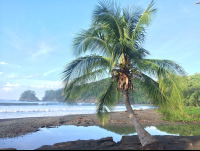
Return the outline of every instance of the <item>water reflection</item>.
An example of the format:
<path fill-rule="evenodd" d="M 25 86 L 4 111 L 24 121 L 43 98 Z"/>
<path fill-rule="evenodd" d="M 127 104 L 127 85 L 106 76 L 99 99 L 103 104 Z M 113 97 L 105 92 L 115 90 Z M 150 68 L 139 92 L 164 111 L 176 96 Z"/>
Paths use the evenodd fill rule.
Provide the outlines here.
<path fill-rule="evenodd" d="M 195 125 L 189 124 L 191 125 L 172 125 L 156 126 L 156 127 L 158 130 L 166 132 L 169 134 L 174 134 L 178 133 L 180 137 L 181 136 L 199 136 L 200 134 L 200 125 Z"/>
<path fill-rule="evenodd" d="M 68 125 L 66 126 L 61 126 L 57 128 L 41 128 L 39 132 L 30 133 L 22 137 L 22 136 L 16 138 L 0 139 L 0 148 L 14 148 L 22 150 L 28 149 L 31 150 L 41 147 L 43 145 L 52 145 L 56 143 L 64 142 L 69 141 L 74 141 L 80 139 L 80 140 L 99 139 L 105 137 L 113 137 L 113 140 L 116 142 L 120 141 L 122 136 L 125 135 L 137 135 L 136 131 L 135 131 L 134 127 L 115 127 L 107 126 L 101 127 L 103 126 L 88 126 L 90 127 Z M 145 127 L 146 130 L 152 135 L 176 135 L 185 136 L 200 135 L 200 125 L 182 125 L 176 126 L 170 125 L 166 125 L 164 126 L 160 126 L 154 127 L 156 126 Z"/>
<path fill-rule="evenodd" d="M 136 131 L 134 127 L 119 127 L 107 126 L 103 126 L 105 127 L 100 127 L 102 128 L 108 131 L 109 131 L 113 132 L 122 136 L 123 135 L 137 135 Z M 148 126 L 144 128 L 146 129 L 144 130 L 148 131 L 151 135 L 176 135 L 176 136 L 179 134 L 175 133 L 171 133 L 173 134 L 165 132 L 158 129 L 154 126 Z"/>
<path fill-rule="evenodd" d="M 152 135 L 170 135 L 187 136 L 199 136 L 200 134 L 200 125 L 188 124 L 190 125 L 173 125 L 155 126 L 145 127 L 146 130 Z M 120 127 L 104 126 L 105 127 L 99 126 L 102 128 L 112 132 L 116 133 L 120 135 L 137 135 L 134 127 Z"/>
<path fill-rule="evenodd" d="M 120 135 L 127 135 L 136 133 L 136 131 L 134 127 L 120 127 L 106 126 L 98 126 L 108 131 L 110 131 Z"/>

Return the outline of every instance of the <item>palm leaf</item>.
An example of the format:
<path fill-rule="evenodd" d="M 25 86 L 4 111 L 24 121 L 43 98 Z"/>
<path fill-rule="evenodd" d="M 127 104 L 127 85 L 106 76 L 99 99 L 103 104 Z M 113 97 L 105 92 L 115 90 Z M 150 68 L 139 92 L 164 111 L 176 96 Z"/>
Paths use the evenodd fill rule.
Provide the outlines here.
<path fill-rule="evenodd" d="M 109 86 L 108 88 L 98 100 L 98 102 L 96 112 L 97 112 L 97 116 L 103 124 L 103 126 L 106 121 L 107 123 L 108 117 L 108 108 L 111 111 L 115 110 L 114 109 L 114 107 L 117 103 L 121 95 L 122 94 L 118 91 L 117 90 L 117 83 L 116 79 L 110 81 Z"/>
<path fill-rule="evenodd" d="M 89 55 L 91 56 L 87 56 L 78 58 L 67 65 L 62 73 L 63 75 L 62 82 L 67 85 L 70 82 L 68 81 L 73 81 L 73 79 L 75 79 L 84 75 L 91 67 L 91 65 L 94 69 L 94 64 L 97 67 L 109 67 L 110 62 L 108 62 L 108 59 L 104 57 L 95 55 Z"/>
<path fill-rule="evenodd" d="M 99 5 L 96 6 L 93 12 L 93 22 L 103 23 L 104 24 L 108 25 L 108 29 L 106 30 L 112 31 L 114 32 L 116 37 L 119 39 L 123 39 L 123 28 L 122 30 L 123 24 L 122 26 L 123 22 L 121 20 L 120 16 L 121 10 L 120 5 L 114 2 L 107 2 L 99 1 Z"/>
<path fill-rule="evenodd" d="M 140 38 L 141 33 L 144 31 L 143 28 L 144 25 L 148 26 L 151 20 L 150 19 L 153 14 L 155 14 L 156 10 L 154 7 L 153 9 L 154 5 L 154 1 L 152 0 L 151 2 L 146 9 L 142 15 L 140 16 L 137 24 L 132 35 L 132 40 L 133 42 L 136 38 L 137 40 L 139 36 Z"/>
<path fill-rule="evenodd" d="M 66 83 L 63 91 L 64 99 L 64 101 L 69 102 L 74 102 L 76 98 L 78 98 L 82 92 L 88 91 L 87 90 L 89 85 L 86 85 L 87 82 L 91 82 L 96 81 L 96 80 L 106 76 L 106 75 L 108 76 L 106 69 L 107 68 L 103 68 L 96 70 L 92 72 L 89 72 L 75 79 L 68 84 L 66 86 Z"/>

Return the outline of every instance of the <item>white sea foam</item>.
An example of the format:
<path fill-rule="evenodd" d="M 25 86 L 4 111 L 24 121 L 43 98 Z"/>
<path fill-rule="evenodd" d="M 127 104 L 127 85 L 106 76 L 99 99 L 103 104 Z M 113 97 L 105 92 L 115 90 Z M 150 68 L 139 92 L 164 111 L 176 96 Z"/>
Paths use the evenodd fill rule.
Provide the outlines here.
<path fill-rule="evenodd" d="M 26 102 L 11 100 L 10 101 L 0 100 L 0 119 L 16 118 L 33 117 L 37 117 L 56 116 L 70 115 L 77 114 L 95 114 L 96 112 L 96 104 L 94 103 L 78 103 L 70 106 L 66 104 L 58 102 Z M 116 105 L 114 111 L 122 111 L 126 110 L 125 105 Z M 137 109 L 141 108 L 146 109 L 150 107 L 148 106 L 135 105 L 134 104 L 133 109 Z"/>
<path fill-rule="evenodd" d="M 13 109 L 15 110 L 11 109 L 5 110 L 0 110 L 0 113 L 9 113 L 24 112 L 46 112 L 61 111 L 65 111 L 68 109 L 64 108 L 62 109 Z"/>

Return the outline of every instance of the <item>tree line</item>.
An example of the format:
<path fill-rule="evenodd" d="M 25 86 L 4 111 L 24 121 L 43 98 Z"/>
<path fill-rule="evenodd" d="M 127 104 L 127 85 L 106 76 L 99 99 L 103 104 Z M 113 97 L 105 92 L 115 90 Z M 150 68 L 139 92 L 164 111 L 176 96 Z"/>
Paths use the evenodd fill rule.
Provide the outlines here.
<path fill-rule="evenodd" d="M 88 99 L 93 98 L 98 99 L 105 91 L 107 87 L 108 83 L 108 82 L 110 79 L 111 78 L 106 78 L 108 79 L 105 79 L 90 83 L 87 83 L 84 85 L 88 85 L 88 89 L 84 92 L 82 92 L 80 96 L 76 99 L 85 101 Z M 140 87 L 139 83 L 135 83 L 134 87 L 134 91 L 132 92 L 133 91 L 128 92 L 130 93 L 130 102 L 133 104 L 151 104 L 153 101 L 148 98 L 146 94 L 145 95 L 141 89 L 141 85 Z M 63 89 L 59 89 L 57 90 L 46 90 L 45 92 L 45 96 L 43 97 L 43 101 L 52 101 L 54 100 L 59 101 L 63 101 L 63 97 L 62 95 Z M 123 103 L 123 97 L 121 94 L 121 97 L 119 101 L 121 103 Z"/>
<path fill-rule="evenodd" d="M 194 106 L 199 107 L 200 105 L 200 73 L 196 73 L 193 75 L 185 76 L 181 77 L 181 78 L 183 85 L 183 100 L 184 106 Z"/>
<path fill-rule="evenodd" d="M 199 107 L 200 105 L 200 73 L 195 73 L 197 74 L 186 76 L 182 76 L 181 78 L 183 86 L 183 102 L 184 106 L 195 106 Z M 79 96 L 77 100 L 81 100 L 85 101 L 90 98 L 98 98 L 103 94 L 106 89 L 108 84 L 109 78 L 108 78 L 106 79 L 105 79 L 90 83 L 86 83 L 85 85 L 89 85 L 88 89 Z M 133 87 L 134 85 L 134 92 L 130 91 L 130 102 L 133 104 L 150 104 L 154 103 L 153 100 L 149 99 L 147 95 L 143 92 L 141 86 L 135 81 Z M 44 98 L 43 96 L 42 101 L 58 101 L 62 102 L 64 99 L 62 95 L 63 89 L 59 89 L 57 90 L 46 90 L 45 93 Z M 37 98 L 35 92 L 30 90 L 26 90 L 20 95 L 20 99 L 18 100 L 26 100 L 24 99 L 36 100 Z M 123 99 L 122 95 L 119 101 L 119 102 L 123 103 Z"/>

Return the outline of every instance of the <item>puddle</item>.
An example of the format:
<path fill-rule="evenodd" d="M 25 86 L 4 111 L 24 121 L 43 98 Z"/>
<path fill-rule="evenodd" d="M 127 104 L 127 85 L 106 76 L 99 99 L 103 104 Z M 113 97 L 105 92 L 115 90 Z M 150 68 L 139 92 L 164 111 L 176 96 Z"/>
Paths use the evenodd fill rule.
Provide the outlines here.
<path fill-rule="evenodd" d="M 23 150 L 27 149 L 28 150 L 32 150 L 40 147 L 43 145 L 52 145 L 56 143 L 70 141 L 74 141 L 80 139 L 80 140 L 99 139 L 105 137 L 113 137 L 113 140 L 116 142 L 120 141 L 122 136 L 125 135 L 137 135 L 134 128 L 128 127 L 120 127 L 122 128 L 116 127 L 110 127 L 88 126 L 90 127 L 78 126 L 68 125 L 66 126 L 62 126 L 55 128 L 41 128 L 40 131 L 39 131 L 25 135 L 13 138 L 4 139 L 0 139 L 0 148 L 15 148 L 19 150 Z M 178 135 L 176 134 L 169 134 L 165 132 L 159 130 L 155 127 L 153 126 L 152 126 L 144 128 L 152 135 Z"/>

